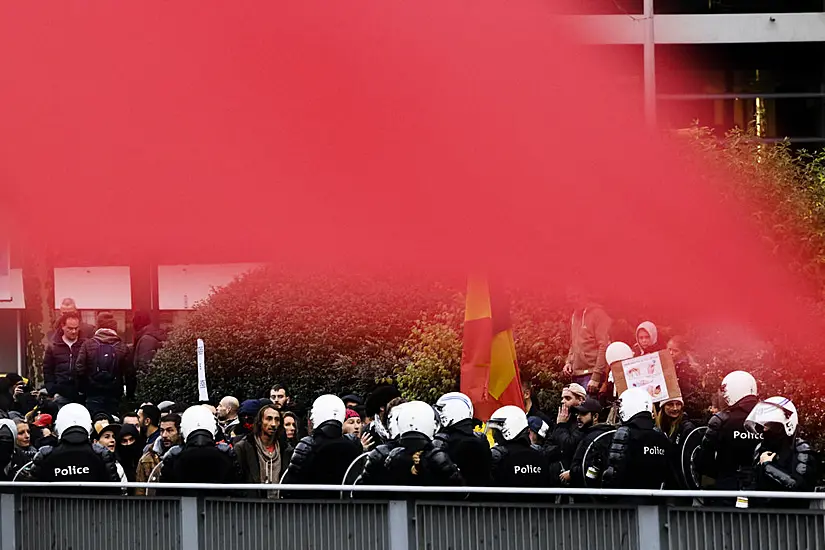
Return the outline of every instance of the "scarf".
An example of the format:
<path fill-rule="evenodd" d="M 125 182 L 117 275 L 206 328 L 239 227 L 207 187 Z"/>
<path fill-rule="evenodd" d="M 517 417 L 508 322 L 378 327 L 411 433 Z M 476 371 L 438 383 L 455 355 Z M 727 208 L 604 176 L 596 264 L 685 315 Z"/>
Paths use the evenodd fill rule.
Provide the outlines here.
<path fill-rule="evenodd" d="M 256 436 L 254 439 L 258 456 L 259 472 L 261 483 L 269 483 L 278 484 L 281 470 L 281 461 L 280 452 L 277 440 L 274 443 L 274 448 L 271 453 L 265 448 L 260 438 Z"/>

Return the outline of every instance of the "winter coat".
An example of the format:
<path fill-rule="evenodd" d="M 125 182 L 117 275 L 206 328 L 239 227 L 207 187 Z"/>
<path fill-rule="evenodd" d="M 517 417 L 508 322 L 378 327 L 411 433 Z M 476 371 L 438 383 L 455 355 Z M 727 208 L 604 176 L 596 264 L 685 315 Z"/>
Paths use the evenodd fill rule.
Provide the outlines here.
<path fill-rule="evenodd" d="M 437 434 L 433 442 L 436 447 L 443 446 L 453 463 L 459 468 L 464 479 L 464 483 L 469 486 L 489 486 L 490 482 L 491 460 L 491 453 L 489 444 L 485 436 L 474 431 L 472 419 L 463 420 L 443 429 L 441 433 Z"/>
<path fill-rule="evenodd" d="M 159 328 L 153 325 L 149 325 L 144 328 L 136 335 L 133 358 L 134 371 L 139 372 L 147 370 L 149 365 L 157 352 L 163 345 L 167 338 L 166 332 Z"/>
<path fill-rule="evenodd" d="M 156 469 L 161 462 L 164 452 L 161 439 L 157 439 L 150 449 L 143 454 L 138 462 L 136 472 L 135 481 L 140 482 L 149 482 L 154 471 L 156 480 L 159 476 L 159 469 Z M 153 496 L 155 491 L 151 489 L 138 488 L 135 494 L 141 496 L 146 495 Z"/>
<path fill-rule="evenodd" d="M 571 322 L 571 344 L 566 363 L 572 366 L 574 376 L 592 375 L 592 380 L 600 385 L 606 375 L 607 367 L 605 355 L 606 348 L 610 343 L 610 329 L 613 322 L 601 306 L 592 303 L 586 309 L 574 311 Z"/>
<path fill-rule="evenodd" d="M 243 483 L 258 484 L 262 483 L 260 475 L 260 464 L 258 451 L 254 433 L 249 433 L 242 437 L 238 442 L 233 445 L 243 474 Z M 280 458 L 280 468 L 272 473 L 272 479 L 269 483 L 278 483 L 290 460 L 293 450 L 284 438 L 279 438 L 278 443 Z"/>
<path fill-rule="evenodd" d="M 746 430 L 744 424 L 746 418 L 758 401 L 756 396 L 748 396 L 712 417 L 697 454 L 697 469 L 700 474 L 716 479 L 715 488 L 721 490 L 740 490 L 751 483 L 753 451 L 761 441 L 761 436 Z"/>
<path fill-rule="evenodd" d="M 79 338 L 71 347 L 63 341 L 62 331 L 57 331 L 54 338 L 46 348 L 43 367 L 45 386 L 50 395 L 58 394 L 74 402 L 78 396 L 78 382 L 76 374 L 76 365 L 80 350 L 85 339 Z"/>
<path fill-rule="evenodd" d="M 613 426 L 605 424 L 596 424 L 579 431 L 581 438 L 574 453 L 569 470 L 570 474 L 570 486 L 575 487 L 582 488 L 586 487 L 585 480 L 585 476 L 587 473 L 583 468 L 583 462 L 587 451 L 591 444 L 601 435 L 615 428 Z M 590 451 L 590 453 L 596 453 L 597 459 L 593 461 L 596 465 L 600 464 L 598 475 L 600 476 L 607 464 L 608 454 L 610 446 L 612 442 L 612 437 L 608 435 L 600 438 L 594 447 Z"/>
<path fill-rule="evenodd" d="M 127 396 L 133 399 L 136 386 L 136 380 L 134 371 L 129 361 L 129 350 L 114 330 L 108 329 L 99 329 L 94 337 L 83 342 L 76 362 L 78 381 L 88 397 L 107 397 L 118 399 L 122 396 L 124 383 L 126 384 Z M 114 348 L 116 365 L 114 373 L 99 372 L 99 363 L 98 352 L 101 344 L 108 344 Z"/>
<path fill-rule="evenodd" d="M 672 451 L 669 439 L 657 429 L 650 413 L 641 412 L 622 424 L 617 430 L 611 443 L 608 456 L 608 465 L 603 475 L 603 487 L 610 488 L 660 489 L 666 481 L 672 482 L 669 458 Z M 631 501 L 636 499 L 621 499 Z"/>

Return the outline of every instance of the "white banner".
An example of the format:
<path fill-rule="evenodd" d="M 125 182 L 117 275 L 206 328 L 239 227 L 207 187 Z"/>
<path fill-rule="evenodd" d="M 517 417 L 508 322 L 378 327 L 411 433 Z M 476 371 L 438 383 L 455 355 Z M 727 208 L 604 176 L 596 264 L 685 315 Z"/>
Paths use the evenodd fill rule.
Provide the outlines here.
<path fill-rule="evenodd" d="M 205 352 L 203 340 L 199 338 L 197 341 L 197 353 L 198 375 L 198 382 L 199 400 L 204 402 L 209 401 L 206 377 L 205 364 Z"/>
<path fill-rule="evenodd" d="M 12 300 L 10 268 L 10 261 L 9 246 L 7 242 L 0 241 L 0 302 L 8 302 Z"/>

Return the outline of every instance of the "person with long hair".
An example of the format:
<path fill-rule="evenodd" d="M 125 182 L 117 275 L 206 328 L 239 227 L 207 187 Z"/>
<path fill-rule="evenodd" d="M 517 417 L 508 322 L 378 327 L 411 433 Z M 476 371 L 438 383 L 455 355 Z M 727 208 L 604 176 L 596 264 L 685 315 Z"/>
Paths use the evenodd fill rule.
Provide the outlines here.
<path fill-rule="evenodd" d="M 672 470 L 674 474 L 673 478 L 678 482 L 679 486 L 672 489 L 688 489 L 681 473 L 681 457 L 686 438 L 697 426 L 688 418 L 684 409 L 684 402 L 680 396 L 666 401 L 662 403 L 656 418 L 656 425 L 669 439 L 673 447 L 673 452 L 670 453 Z"/>
<path fill-rule="evenodd" d="M 260 408 L 255 418 L 252 432 L 248 434 L 235 444 L 235 450 L 242 470 L 244 482 L 256 484 L 275 484 L 279 483 L 284 466 L 283 455 L 285 441 L 281 439 L 282 427 L 282 417 L 281 413 L 274 404 L 267 404 Z M 277 498 L 277 491 L 268 491 L 268 498 Z"/>
<path fill-rule="evenodd" d="M 16 436 L 13 456 L 7 470 L 8 479 L 12 479 L 22 467 L 30 463 L 36 454 L 37 450 L 31 442 L 31 427 L 25 420 L 21 419 L 14 420 L 16 427 Z"/>

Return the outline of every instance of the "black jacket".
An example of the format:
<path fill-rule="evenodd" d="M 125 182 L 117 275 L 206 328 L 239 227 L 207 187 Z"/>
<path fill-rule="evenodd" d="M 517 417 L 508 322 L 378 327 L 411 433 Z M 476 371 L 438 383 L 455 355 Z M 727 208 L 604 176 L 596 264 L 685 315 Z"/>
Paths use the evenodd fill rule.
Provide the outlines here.
<path fill-rule="evenodd" d="M 526 429 L 511 441 L 494 446 L 491 451 L 491 477 L 493 486 L 514 487 L 547 487 L 551 485 L 549 470 L 549 460 L 543 452 L 532 447 Z"/>
<path fill-rule="evenodd" d="M 672 481 L 669 458 L 671 451 L 670 440 L 656 428 L 651 413 L 641 412 L 622 424 L 617 430 L 611 443 L 608 456 L 608 465 L 603 475 L 602 481 L 605 488 L 660 489 L 665 481 Z"/>
<path fill-rule="evenodd" d="M 584 429 L 580 430 L 581 438 L 575 452 L 569 469 L 570 473 L 570 486 L 581 488 L 585 487 L 585 476 L 587 472 L 583 468 L 583 461 L 588 448 L 599 436 L 615 428 L 607 424 L 596 424 Z M 595 446 L 590 451 L 590 453 L 595 453 L 593 462 L 599 470 L 598 472 L 599 478 L 607 465 L 608 454 L 612 439 L 610 434 L 599 439 Z M 593 484 L 598 485 L 597 481 L 592 481 Z"/>
<path fill-rule="evenodd" d="M 235 484 L 243 482 L 240 466 L 232 447 L 224 443 L 216 444 L 213 437 L 207 431 L 202 430 L 191 433 L 185 445 L 172 447 L 163 457 L 160 473 L 160 483 L 208 483 Z M 164 490 L 157 493 L 169 495 L 204 494 L 199 492 L 176 490 Z M 225 497 L 229 494 L 224 491 L 214 491 L 215 496 Z"/>
<path fill-rule="evenodd" d="M 751 483 L 753 452 L 761 441 L 761 437 L 745 429 L 744 422 L 758 400 L 755 396 L 748 396 L 712 417 L 697 454 L 697 472 L 716 480 L 715 488 L 721 490 L 739 490 Z"/>
<path fill-rule="evenodd" d="M 390 454 L 398 445 L 398 439 L 387 442 L 377 446 L 370 452 L 366 459 L 363 471 L 356 483 L 368 485 L 387 485 L 391 484 L 388 472 L 385 466 L 386 461 Z"/>
<path fill-rule="evenodd" d="M 316 428 L 311 435 L 303 438 L 294 451 L 286 474 L 283 480 L 283 484 L 341 484 L 348 468 L 353 461 L 364 452 L 359 440 L 351 434 L 342 435 L 342 424 L 336 421 L 326 421 Z M 329 493 L 321 491 L 282 492 L 286 498 L 339 498 L 340 492 Z"/>
<path fill-rule="evenodd" d="M 166 332 L 153 325 L 148 325 L 139 332 L 135 338 L 135 343 L 133 361 L 135 371 L 146 371 L 152 360 L 167 338 Z"/>
<path fill-rule="evenodd" d="M 554 444 L 557 449 L 553 451 L 559 453 L 551 458 L 555 459 L 558 458 L 561 462 L 565 470 L 570 468 L 575 452 L 581 439 L 582 435 L 577 426 L 576 416 L 571 414 L 567 422 L 561 423 L 556 425 L 549 439 L 544 448 L 553 449 Z"/>
<path fill-rule="evenodd" d="M 690 488 L 687 484 L 682 471 L 682 452 L 687 438 L 690 433 L 696 429 L 696 425 L 690 420 L 683 416 L 682 424 L 671 434 L 667 434 L 672 447 L 672 451 L 669 456 L 670 467 L 672 474 L 672 483 L 666 488 L 671 489 L 683 489 L 685 490 Z"/>
<path fill-rule="evenodd" d="M 261 483 L 259 457 L 254 433 L 249 433 L 242 437 L 234 446 L 235 451 L 243 473 L 244 482 L 257 484 Z M 285 438 L 278 437 L 278 446 L 281 464 L 281 470 L 277 473 L 278 478 L 270 483 L 278 483 L 283 475 L 289 463 L 293 450 Z"/>
<path fill-rule="evenodd" d="M 383 463 L 384 475 L 380 476 L 392 485 L 425 486 L 440 486 L 463 485 L 463 479 L 457 467 L 450 458 L 444 446 L 435 446 L 432 441 L 422 434 L 415 432 L 409 432 L 402 435 L 399 439 L 396 446 L 390 451 Z M 366 479 L 361 480 L 366 484 L 372 484 L 374 480 L 365 469 Z"/>
<path fill-rule="evenodd" d="M 54 338 L 46 348 L 43 365 L 45 386 L 50 395 L 58 394 L 73 401 L 78 398 L 78 382 L 76 374 L 76 365 L 80 350 L 85 339 L 79 338 L 70 348 L 63 340 L 61 330 L 55 332 Z"/>
<path fill-rule="evenodd" d="M 443 429 L 441 433 L 437 434 L 433 442 L 434 446 L 439 447 L 443 446 L 452 461 L 460 470 L 466 485 L 471 486 L 490 486 L 491 458 L 491 453 L 488 441 L 483 435 L 474 431 L 472 419 L 463 420 Z"/>
<path fill-rule="evenodd" d="M 34 457 L 31 474 L 36 481 L 69 481 L 116 482 L 120 481 L 116 466 L 115 455 L 99 444 L 90 442 L 88 436 L 82 428 L 69 428 L 55 447 L 47 446 L 42 447 Z"/>
<path fill-rule="evenodd" d="M 773 491 L 798 492 L 813 491 L 817 481 L 817 458 L 813 449 L 804 439 L 788 439 L 776 443 L 765 441 L 756 448 L 753 456 L 754 482 L 753 489 L 761 491 Z M 808 508 L 808 502 L 804 500 L 787 499 L 783 501 L 776 499 L 766 500 L 761 498 L 756 505 L 769 505 L 774 506 Z M 760 457 L 762 453 L 768 451 L 777 453 L 772 461 L 760 465 Z"/>
<path fill-rule="evenodd" d="M 99 329 L 94 337 L 83 342 L 77 359 L 76 368 L 80 387 L 90 397 L 108 397 L 119 399 L 123 393 L 123 387 L 125 382 L 128 397 L 133 398 L 136 387 L 136 379 L 134 370 L 129 359 L 129 349 L 115 332 L 107 329 Z M 99 372 L 98 353 L 101 344 L 108 344 L 113 346 L 116 358 L 115 373 Z"/>

